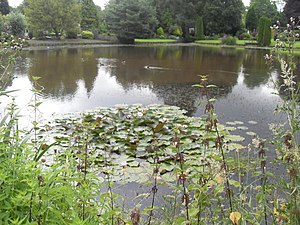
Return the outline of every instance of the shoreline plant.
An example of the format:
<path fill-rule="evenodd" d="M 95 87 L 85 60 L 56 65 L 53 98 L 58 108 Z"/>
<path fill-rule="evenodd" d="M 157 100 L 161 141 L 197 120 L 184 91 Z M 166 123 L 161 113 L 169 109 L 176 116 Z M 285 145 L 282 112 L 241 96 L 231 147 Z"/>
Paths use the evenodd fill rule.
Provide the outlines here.
<path fill-rule="evenodd" d="M 134 105 L 120 105 L 113 108 L 102 108 L 79 114 L 64 115 L 43 125 L 39 123 L 37 113 L 40 103 L 38 97 L 43 88 L 38 85 L 39 77 L 32 77 L 36 87 L 33 91 L 33 101 L 30 105 L 34 112 L 32 127 L 28 130 L 19 128 L 19 110 L 12 97 L 1 87 L 1 95 L 11 98 L 11 104 L 7 105 L 5 114 L 1 115 L 0 130 L 0 224 L 130 224 L 135 225 L 150 224 L 230 224 L 237 225 L 256 224 L 281 224 L 296 225 L 300 224 L 299 172 L 300 168 L 299 135 L 299 87 L 295 80 L 296 76 L 295 71 L 296 65 L 293 58 L 293 46 L 298 35 L 295 31 L 296 21 L 292 18 L 285 32 L 287 39 L 283 42 L 279 40 L 272 54 L 265 57 L 269 62 L 280 61 L 281 74 L 275 85 L 284 102 L 275 111 L 287 114 L 287 123 L 283 125 L 272 125 L 274 140 L 262 140 L 257 136 L 248 148 L 240 144 L 244 139 L 233 132 L 243 122 L 237 121 L 229 127 L 219 123 L 210 89 L 217 87 L 209 84 L 209 77 L 201 75 L 199 84 L 195 85 L 202 94 L 204 116 L 200 118 L 186 117 L 184 111 L 172 106 L 152 105 L 148 106 Z M 10 69 L 15 60 L 16 52 L 23 46 L 10 37 L 0 42 L 16 51 L 12 51 L 7 48 L 1 49 L 2 74 L 10 74 Z M 122 190 L 118 190 L 118 184 L 134 183 L 145 188 L 134 199 L 127 199 Z M 283 168 L 281 176 L 277 176 L 269 169 L 271 164 Z M 276 159 L 271 161 L 271 147 L 269 143 L 274 145 L 277 155 Z M 163 189 L 169 190 L 168 194 L 161 193 Z M 288 55 L 282 55 L 282 50 L 288 51 Z M 134 203 L 126 205 L 130 200 Z"/>

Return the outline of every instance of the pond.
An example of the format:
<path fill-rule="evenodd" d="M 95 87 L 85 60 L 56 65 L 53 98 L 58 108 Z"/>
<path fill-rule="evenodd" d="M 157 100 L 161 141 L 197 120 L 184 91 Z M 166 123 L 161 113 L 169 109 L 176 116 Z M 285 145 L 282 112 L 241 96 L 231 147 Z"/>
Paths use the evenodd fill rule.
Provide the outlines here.
<path fill-rule="evenodd" d="M 67 48 L 24 51 L 18 60 L 13 73 L 13 78 L 7 85 L 6 90 L 19 90 L 14 93 L 18 105 L 24 115 L 31 113 L 26 106 L 31 101 L 33 84 L 31 76 L 41 77 L 38 84 L 44 87 L 39 99 L 44 103 L 39 107 L 41 118 L 48 118 L 54 114 L 88 110 L 101 106 L 109 107 L 119 104 L 127 104 L 140 103 L 145 105 L 157 103 L 161 104 L 174 105 L 186 110 L 189 116 L 201 116 L 204 112 L 203 106 L 198 103 L 202 101 L 200 90 L 192 85 L 200 82 L 198 75 L 209 75 L 210 83 L 219 86 L 213 93 L 217 99 L 215 106 L 221 122 L 229 122 L 240 121 L 252 131 L 265 138 L 270 135 L 268 124 L 281 119 L 273 114 L 273 110 L 282 99 L 278 96 L 273 94 L 274 90 L 273 81 L 278 80 L 278 69 L 272 69 L 265 63 L 264 56 L 269 51 L 211 47 L 202 47 L 194 45 L 171 45 L 139 46 L 104 46 L 89 48 Z M 1 99 L 2 107 L 7 103 L 5 99 Z"/>

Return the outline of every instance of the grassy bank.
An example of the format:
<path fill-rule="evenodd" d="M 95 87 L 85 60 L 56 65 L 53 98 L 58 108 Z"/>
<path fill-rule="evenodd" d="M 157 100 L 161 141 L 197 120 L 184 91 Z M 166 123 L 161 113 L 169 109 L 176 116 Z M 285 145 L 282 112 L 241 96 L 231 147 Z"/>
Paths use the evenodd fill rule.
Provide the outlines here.
<path fill-rule="evenodd" d="M 174 43 L 178 41 L 174 39 L 135 39 L 135 43 Z"/>

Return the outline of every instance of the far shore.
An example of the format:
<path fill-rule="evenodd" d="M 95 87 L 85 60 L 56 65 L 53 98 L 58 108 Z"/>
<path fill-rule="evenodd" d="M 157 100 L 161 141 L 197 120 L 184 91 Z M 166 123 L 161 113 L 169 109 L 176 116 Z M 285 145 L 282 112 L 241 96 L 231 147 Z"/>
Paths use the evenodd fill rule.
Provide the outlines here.
<path fill-rule="evenodd" d="M 112 38 L 108 40 L 86 39 L 75 39 L 53 40 L 28 40 L 28 46 L 23 49 L 25 50 L 39 50 L 61 48 L 95 47 L 104 46 L 129 46 L 127 45 L 118 43 L 116 39 Z M 188 45 L 223 47 L 230 48 L 253 49 L 259 49 L 268 50 L 273 48 L 274 44 L 273 41 L 270 47 L 261 47 L 250 41 L 238 41 L 236 45 L 222 45 L 220 41 L 216 40 L 208 40 L 198 41 L 190 43 L 184 43 L 177 40 L 171 39 L 136 39 L 134 46 L 135 45 L 148 45 L 146 46 L 153 45 L 171 45 L 190 46 Z M 300 43 L 297 42 L 295 46 L 295 53 L 300 55 Z"/>

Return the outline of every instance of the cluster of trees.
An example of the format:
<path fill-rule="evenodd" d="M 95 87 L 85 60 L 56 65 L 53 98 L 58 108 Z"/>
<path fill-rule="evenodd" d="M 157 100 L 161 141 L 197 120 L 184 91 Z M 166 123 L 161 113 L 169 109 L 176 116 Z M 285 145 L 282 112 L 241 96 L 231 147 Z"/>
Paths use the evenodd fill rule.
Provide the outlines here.
<path fill-rule="evenodd" d="M 112 32 L 122 41 L 131 41 L 135 38 L 142 38 L 153 37 L 154 35 L 163 36 L 180 36 L 184 39 L 194 38 L 201 39 L 206 35 L 215 35 L 226 34 L 234 36 L 238 33 L 249 32 L 256 32 L 259 24 L 259 19 L 263 17 L 269 18 L 272 24 L 285 17 L 278 11 L 275 2 L 271 0 L 251 0 L 249 8 L 244 7 L 242 0 L 110 0 L 104 10 L 94 4 L 93 0 L 24 0 L 20 6 L 12 10 L 9 6 L 7 0 L 0 0 L 0 11 L 3 16 L 0 19 L 0 30 L 5 28 L 5 23 L 9 25 L 8 28 L 15 27 L 12 32 L 23 33 L 19 31 L 26 26 L 28 30 L 32 32 L 33 36 L 40 37 L 48 33 L 53 33 L 58 39 L 63 34 L 70 38 L 76 38 L 81 31 L 88 31 L 92 33 L 92 38 L 95 34 Z M 300 0 L 285 0 L 286 6 L 284 11 L 287 16 L 299 16 L 299 7 L 294 7 L 298 5 Z"/>

